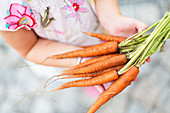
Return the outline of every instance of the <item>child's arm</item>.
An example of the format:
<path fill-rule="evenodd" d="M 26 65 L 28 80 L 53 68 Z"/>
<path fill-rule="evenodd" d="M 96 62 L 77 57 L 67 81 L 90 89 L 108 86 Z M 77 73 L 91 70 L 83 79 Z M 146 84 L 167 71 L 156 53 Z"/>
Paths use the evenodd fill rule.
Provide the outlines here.
<path fill-rule="evenodd" d="M 148 27 L 146 24 L 134 18 L 133 18 L 122 16 L 121 12 L 118 5 L 118 0 L 95 0 L 95 4 L 96 10 L 97 15 L 100 21 L 100 22 L 107 32 L 111 35 L 119 36 L 124 37 L 128 37 L 134 34 L 142 31 Z M 151 59 L 150 57 L 145 61 L 150 62 L 151 60 Z"/>
<path fill-rule="evenodd" d="M 118 0 L 95 0 L 95 4 L 96 10 L 97 15 L 101 23 L 106 30 L 109 34 L 119 36 L 128 37 L 147 28 L 147 25 L 144 23 L 136 19 L 128 17 L 122 16 L 122 15 L 119 8 L 118 4 Z"/>
<path fill-rule="evenodd" d="M 19 52 L 19 54 L 28 60 L 29 60 L 38 64 L 50 66 L 63 67 L 71 67 L 76 65 L 78 60 L 79 59 L 75 58 L 64 60 L 49 59 L 44 62 L 43 62 L 48 56 L 52 55 L 57 54 L 68 51 L 79 49 L 79 47 L 74 46 L 61 43 L 60 43 L 56 41 L 52 41 L 40 38 L 35 34 L 33 30 L 28 31 L 23 28 L 19 30 L 14 32 L 8 31 L 0 31 L 0 35 L 5 39 L 8 44 L 18 52 Z"/>
<path fill-rule="evenodd" d="M 96 12 L 100 20 L 103 21 L 108 20 L 108 17 L 116 15 L 122 15 L 120 9 L 119 8 L 118 1 L 116 0 L 95 0 L 95 4 Z"/>

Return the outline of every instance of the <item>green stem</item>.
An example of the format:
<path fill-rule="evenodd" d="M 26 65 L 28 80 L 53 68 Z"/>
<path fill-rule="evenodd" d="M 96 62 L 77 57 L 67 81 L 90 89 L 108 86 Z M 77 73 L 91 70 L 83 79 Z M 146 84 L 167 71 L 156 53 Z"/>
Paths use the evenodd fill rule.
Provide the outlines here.
<path fill-rule="evenodd" d="M 156 52 L 157 48 L 159 49 L 161 46 L 159 48 L 159 44 L 160 46 L 161 44 L 160 45 L 161 41 L 167 33 L 167 29 L 166 32 L 161 33 L 162 35 L 161 36 L 157 36 L 157 39 L 152 41 L 150 44 L 150 46 L 148 46 L 144 53 L 141 55 L 140 59 L 136 64 L 137 67 L 140 67 L 147 58 L 151 55 Z"/>
<path fill-rule="evenodd" d="M 124 53 L 127 52 L 131 51 L 138 47 L 139 45 L 138 43 L 137 45 L 133 45 L 126 47 L 122 47 L 124 48 L 120 49 L 120 52 Z"/>
<path fill-rule="evenodd" d="M 144 56 L 145 56 L 147 52 L 145 51 L 148 51 L 151 47 L 152 43 L 150 42 L 154 42 L 151 40 L 154 40 L 158 37 L 156 37 L 158 33 L 159 33 L 168 25 L 170 20 L 170 16 L 168 17 L 167 18 L 167 14 L 170 15 L 168 14 L 170 13 L 166 13 L 164 17 L 159 21 L 158 21 L 156 25 L 157 25 L 155 29 L 154 30 L 143 43 L 140 47 L 138 47 L 136 51 L 132 54 L 129 56 L 130 60 L 118 73 L 120 75 L 124 73 L 128 69 L 135 63 L 136 64 L 135 62 L 138 60 L 140 61 L 139 57 L 142 53 L 143 52 L 144 52 Z"/>
<path fill-rule="evenodd" d="M 134 41 L 128 44 L 127 46 L 119 48 L 120 50 L 119 51 L 123 53 L 124 53 L 128 52 L 133 51 L 140 46 L 142 42 L 146 40 L 146 39 L 150 34 L 150 33 L 146 35 L 142 37 L 141 37 Z M 129 56 L 128 54 L 127 56 Z M 131 52 L 131 54 L 132 54 L 132 53 Z"/>
<path fill-rule="evenodd" d="M 154 24 L 145 30 L 130 37 L 125 40 L 119 44 L 119 47 L 125 46 L 133 40 L 130 39 L 136 39 L 140 37 L 147 32 L 156 26 L 158 25 L 156 24 L 158 24 L 164 20 L 168 15 L 170 15 L 168 12 L 164 15 L 164 17 Z"/>
<path fill-rule="evenodd" d="M 119 75 L 124 74 L 122 73 L 126 72 L 127 68 L 128 70 L 136 60 L 140 55 L 142 53 L 143 49 L 137 49 L 137 53 L 136 54 L 124 67 L 119 71 L 118 72 Z"/>
<path fill-rule="evenodd" d="M 147 32 L 156 26 L 160 21 L 158 21 L 158 22 L 151 26 L 145 30 L 130 37 L 125 40 L 119 44 L 119 47 L 121 47 L 125 46 L 130 43 L 133 39 L 136 39 L 140 37 Z"/>
<path fill-rule="evenodd" d="M 161 21 L 151 34 L 144 42 L 144 45 L 142 45 L 144 49 L 145 49 L 147 45 L 152 41 L 150 40 L 154 40 L 156 35 L 158 35 L 156 34 L 160 32 L 167 26 L 165 25 L 169 24 L 170 17 L 167 18 L 163 21 Z M 129 57 L 130 59 L 135 56 L 136 52 L 135 53 L 130 55 Z"/>
<path fill-rule="evenodd" d="M 151 33 L 148 34 L 143 36 L 138 38 L 139 39 L 133 40 L 132 38 L 133 41 L 125 46 L 125 47 L 128 46 L 137 44 L 142 42 L 147 39 L 147 38 Z"/>

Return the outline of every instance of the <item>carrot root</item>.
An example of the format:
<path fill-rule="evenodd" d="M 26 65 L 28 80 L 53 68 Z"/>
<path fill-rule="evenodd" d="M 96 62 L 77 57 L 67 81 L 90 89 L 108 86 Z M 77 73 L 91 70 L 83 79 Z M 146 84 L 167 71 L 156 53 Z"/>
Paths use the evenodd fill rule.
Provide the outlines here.
<path fill-rule="evenodd" d="M 105 73 L 99 76 L 97 76 L 93 78 L 86 79 L 73 81 L 66 83 L 62 85 L 55 89 L 55 90 L 49 92 L 53 92 L 63 89 L 73 87 L 82 87 L 93 86 L 103 84 L 109 82 L 110 82 L 117 79 L 118 77 L 118 75 L 116 71 L 114 70 L 111 71 L 106 73 Z"/>
<path fill-rule="evenodd" d="M 96 111 L 104 104 L 109 100 L 118 94 L 126 88 L 131 82 L 132 81 L 135 79 L 139 72 L 139 69 L 137 67 L 133 66 L 129 69 L 129 70 L 120 76 L 116 81 L 112 83 L 108 89 L 103 92 L 97 100 L 92 106 L 87 113 L 94 113 Z"/>
<path fill-rule="evenodd" d="M 49 55 L 48 59 L 59 59 L 68 58 L 83 57 L 91 57 L 95 56 L 104 55 L 116 52 L 118 48 L 118 43 L 116 42 L 108 42 L 104 43 L 92 46 L 86 48 L 73 51 L 68 52 L 61 54 L 50 56 Z"/>
<path fill-rule="evenodd" d="M 103 34 L 97 33 L 90 33 L 82 32 L 90 36 L 95 37 L 102 40 L 107 41 L 114 41 L 119 43 L 125 40 L 127 38 L 115 36 Z"/>
<path fill-rule="evenodd" d="M 98 57 L 90 59 L 91 60 L 87 60 L 87 61 L 73 67 L 72 69 L 76 69 L 87 66 L 91 64 L 96 63 L 96 62 L 108 59 L 108 58 L 120 55 L 119 53 L 114 53 L 116 54 L 111 54 Z"/>
<path fill-rule="evenodd" d="M 71 70 L 67 70 L 62 73 L 61 75 L 65 75 L 78 74 L 82 74 L 96 72 L 101 71 L 108 68 L 115 66 L 118 66 L 126 63 L 127 61 L 126 55 L 122 54 L 122 55 L 111 57 L 106 60 L 103 60 L 95 63 L 88 66 L 76 69 Z"/>
<path fill-rule="evenodd" d="M 105 69 L 105 70 L 97 72 L 85 74 L 72 75 L 62 78 L 63 79 L 67 79 L 76 78 L 80 78 L 91 77 L 95 77 L 108 72 L 113 70 L 117 71 L 121 69 L 121 67 L 122 69 L 124 65 L 120 65 L 122 66 L 117 66 Z"/>

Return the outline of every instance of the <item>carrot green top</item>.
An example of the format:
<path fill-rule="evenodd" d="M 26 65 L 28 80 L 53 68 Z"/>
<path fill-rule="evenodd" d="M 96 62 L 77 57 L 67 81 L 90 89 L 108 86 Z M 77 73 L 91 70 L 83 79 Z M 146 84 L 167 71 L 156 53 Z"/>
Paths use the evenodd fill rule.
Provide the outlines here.
<path fill-rule="evenodd" d="M 145 30 L 132 36 L 128 38 L 124 41 L 119 44 L 120 51 L 126 54 L 128 59 L 130 59 L 129 62 L 117 73 L 121 74 L 127 71 L 131 66 L 135 65 L 136 67 L 140 67 L 147 58 L 153 54 L 163 46 L 168 38 L 170 38 L 170 14 L 168 11 L 164 16 L 164 17 L 154 24 Z M 151 31 L 151 33 L 145 35 L 143 34 L 148 33 L 146 32 Z M 154 28 L 154 29 L 152 32 L 151 29 Z M 142 36 L 143 35 L 145 36 Z"/>

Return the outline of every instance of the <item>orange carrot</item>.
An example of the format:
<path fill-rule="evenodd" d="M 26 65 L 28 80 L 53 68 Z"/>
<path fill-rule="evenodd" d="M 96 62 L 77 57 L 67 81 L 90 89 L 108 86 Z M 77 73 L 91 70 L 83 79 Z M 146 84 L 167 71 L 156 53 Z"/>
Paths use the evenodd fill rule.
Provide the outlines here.
<path fill-rule="evenodd" d="M 119 77 L 116 81 L 112 83 L 108 89 L 103 92 L 97 100 L 92 106 L 87 113 L 94 113 L 96 111 L 104 104 L 113 97 L 115 96 L 125 89 L 131 82 L 132 81 L 135 79 L 139 72 L 139 70 L 136 66 L 132 66 L 129 70 Z"/>
<path fill-rule="evenodd" d="M 58 78 L 50 82 L 48 85 L 55 81 L 59 79 L 66 79 L 77 78 L 81 78 L 85 77 L 83 78 L 91 77 L 95 77 L 103 74 L 113 70 L 117 71 L 124 67 L 124 65 L 120 65 L 120 66 L 111 67 L 98 72 L 91 73 L 85 74 L 72 75 L 61 78 Z M 48 82 L 54 78 L 55 77 L 60 75 L 56 75 L 48 79 L 46 83 L 43 85 L 46 87 Z"/>
<path fill-rule="evenodd" d="M 107 58 L 116 56 L 121 55 L 117 53 L 115 54 L 111 54 L 98 57 L 94 58 L 91 59 L 80 64 L 73 67 L 73 69 L 75 69 L 87 66 L 96 62 L 107 59 Z"/>
<path fill-rule="evenodd" d="M 98 76 L 102 74 L 101 72 L 97 73 L 91 73 L 85 74 L 71 75 L 63 78 L 61 79 L 66 79 L 77 78 L 81 78 L 90 77 L 94 77 Z"/>
<path fill-rule="evenodd" d="M 108 42 L 104 43 L 92 46 L 86 48 L 73 51 L 67 52 L 62 54 L 54 55 L 47 58 L 51 59 L 59 59 L 68 58 L 83 57 L 91 57 L 95 56 L 104 55 L 116 52 L 118 48 L 118 43 L 116 42 Z"/>
<path fill-rule="evenodd" d="M 121 65 L 126 63 L 127 61 L 126 55 L 122 54 L 122 55 L 111 57 L 105 60 L 100 61 L 92 64 L 88 66 L 76 69 L 71 70 L 67 70 L 62 73 L 61 75 L 65 75 L 78 74 L 82 74 L 95 72 L 100 71 L 104 69 L 106 69 L 110 67 L 117 66 Z"/>
<path fill-rule="evenodd" d="M 121 67 L 122 69 L 124 65 L 120 65 L 122 66 L 117 66 L 106 69 L 101 71 L 92 73 L 84 74 L 72 75 L 62 78 L 63 79 L 77 78 L 90 77 L 95 77 L 108 72 L 113 70 L 117 71 L 121 69 Z"/>
<path fill-rule="evenodd" d="M 67 88 L 74 87 L 84 87 L 98 85 L 113 81 L 114 79 L 115 81 L 118 77 L 118 75 L 116 71 L 114 70 L 111 71 L 106 73 L 105 73 L 99 76 L 97 76 L 93 78 L 86 79 L 73 81 L 66 83 L 62 85 L 55 89 L 55 90 L 49 92 L 52 92 Z"/>
<path fill-rule="evenodd" d="M 97 33 L 87 33 L 83 32 L 86 34 L 90 36 L 98 38 L 105 41 L 114 41 L 119 43 L 125 40 L 127 38 L 115 36 L 103 34 Z"/>
<path fill-rule="evenodd" d="M 87 48 L 95 45 L 90 45 L 88 46 L 79 46 L 82 48 Z"/>

